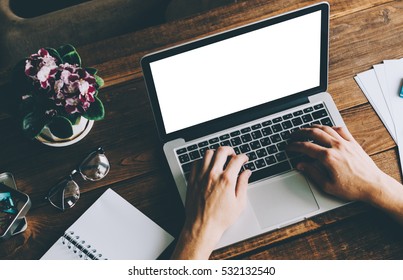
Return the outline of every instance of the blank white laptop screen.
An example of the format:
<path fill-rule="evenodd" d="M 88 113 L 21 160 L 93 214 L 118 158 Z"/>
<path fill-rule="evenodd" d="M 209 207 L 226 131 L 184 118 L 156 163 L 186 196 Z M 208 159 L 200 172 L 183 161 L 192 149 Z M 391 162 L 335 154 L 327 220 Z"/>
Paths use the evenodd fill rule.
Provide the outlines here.
<path fill-rule="evenodd" d="M 309 14 L 208 45 L 153 62 L 150 65 L 166 133 L 170 133 L 233 113 L 312 88 L 320 85 L 321 21 L 321 10 Z"/>

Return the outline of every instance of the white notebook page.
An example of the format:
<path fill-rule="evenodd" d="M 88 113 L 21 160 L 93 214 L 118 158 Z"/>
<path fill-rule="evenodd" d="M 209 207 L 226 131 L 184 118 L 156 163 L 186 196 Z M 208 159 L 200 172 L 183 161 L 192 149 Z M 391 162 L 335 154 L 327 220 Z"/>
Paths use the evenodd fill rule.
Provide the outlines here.
<path fill-rule="evenodd" d="M 67 233 L 73 231 L 75 236 L 79 236 L 79 241 L 84 240 L 84 246 L 90 245 L 97 250 L 97 254 L 101 253 L 103 258 L 120 260 L 127 259 L 156 259 L 166 248 L 173 240 L 172 236 L 111 189 L 108 189 L 75 223 L 66 230 Z M 66 244 L 62 244 L 62 236 L 48 251 L 41 259 L 80 259 L 79 254 L 68 248 Z"/>

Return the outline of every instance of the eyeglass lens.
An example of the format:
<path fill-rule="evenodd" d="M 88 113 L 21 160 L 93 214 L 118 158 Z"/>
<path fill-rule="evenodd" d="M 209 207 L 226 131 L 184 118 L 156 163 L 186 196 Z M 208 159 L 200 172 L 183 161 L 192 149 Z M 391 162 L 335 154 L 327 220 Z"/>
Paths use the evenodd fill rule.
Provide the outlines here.
<path fill-rule="evenodd" d="M 48 200 L 56 207 L 62 210 L 70 208 L 74 206 L 78 200 L 80 196 L 80 192 L 79 187 L 75 181 L 74 181 L 70 175 L 68 178 L 62 180 L 52 188 L 52 189 L 49 193 Z"/>
<path fill-rule="evenodd" d="M 79 167 L 79 171 L 85 180 L 96 181 L 101 179 L 105 177 L 108 173 L 110 169 L 110 164 L 106 156 L 104 155 L 103 150 L 99 150 L 92 153 L 86 157 L 80 165 Z"/>

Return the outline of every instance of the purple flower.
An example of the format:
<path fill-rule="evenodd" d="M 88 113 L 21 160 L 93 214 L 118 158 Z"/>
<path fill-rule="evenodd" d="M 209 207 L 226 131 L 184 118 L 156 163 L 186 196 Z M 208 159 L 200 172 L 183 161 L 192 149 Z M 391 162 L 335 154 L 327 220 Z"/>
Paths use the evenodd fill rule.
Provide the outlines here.
<path fill-rule="evenodd" d="M 33 54 L 26 60 L 25 69 L 25 74 L 35 82 L 39 84 L 40 88 L 45 89 L 50 89 L 52 83 L 54 82 L 58 67 L 56 63 L 56 59 L 50 55 L 48 51 L 42 48 L 37 53 Z"/>
<path fill-rule="evenodd" d="M 66 113 L 71 114 L 85 112 L 95 100 L 96 86 L 96 82 L 95 78 L 83 69 L 77 66 L 66 63 L 59 66 L 58 71 L 60 74 L 60 78 L 55 81 L 54 86 L 54 94 L 52 98 L 57 106 L 63 106 Z"/>

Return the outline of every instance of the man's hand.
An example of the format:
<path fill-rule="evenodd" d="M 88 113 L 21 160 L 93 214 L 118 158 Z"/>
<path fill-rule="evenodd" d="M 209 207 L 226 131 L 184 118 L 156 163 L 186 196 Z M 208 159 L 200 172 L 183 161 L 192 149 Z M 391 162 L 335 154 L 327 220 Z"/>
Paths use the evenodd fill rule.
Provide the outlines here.
<path fill-rule="evenodd" d="M 247 170 L 238 175 L 242 166 L 247 162 L 248 158 L 246 155 L 236 155 L 234 151 L 231 147 L 219 147 L 217 151 L 211 150 L 206 151 L 204 159 L 195 163 L 192 169 L 188 184 L 185 209 L 186 213 L 186 218 L 184 227 L 172 258 L 189 259 L 207 259 L 224 232 L 227 228 L 235 222 L 245 207 L 247 197 L 246 193 L 248 182 L 251 172 Z"/>

